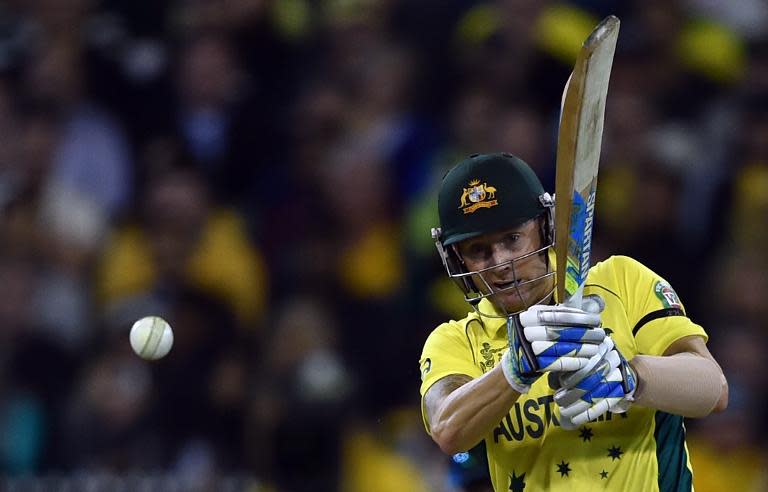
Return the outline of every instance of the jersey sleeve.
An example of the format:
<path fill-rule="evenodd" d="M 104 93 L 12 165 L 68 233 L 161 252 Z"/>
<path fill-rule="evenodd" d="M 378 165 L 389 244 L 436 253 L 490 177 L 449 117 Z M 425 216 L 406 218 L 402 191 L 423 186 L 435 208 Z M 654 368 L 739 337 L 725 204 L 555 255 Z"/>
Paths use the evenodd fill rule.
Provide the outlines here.
<path fill-rule="evenodd" d="M 458 323 L 445 323 L 432 332 L 425 343 L 420 360 L 421 377 L 422 381 L 420 390 L 422 397 L 437 380 L 449 375 L 460 374 L 469 376 L 473 378 L 481 376 L 482 372 L 475 362 L 470 341 Z"/>
<path fill-rule="evenodd" d="M 673 342 L 687 336 L 695 335 L 700 336 L 706 341 L 708 337 L 704 329 L 687 317 L 684 307 L 671 285 L 664 279 L 645 266 L 633 259 L 626 257 L 615 257 L 618 267 L 616 271 L 620 287 L 625 293 L 627 314 L 639 353 L 649 355 L 662 355 Z"/>
<path fill-rule="evenodd" d="M 422 398 L 422 411 L 425 427 L 429 433 L 429 428 L 423 403 L 423 397 L 432 385 L 439 380 L 450 375 L 464 375 L 474 378 L 481 376 L 483 371 L 475 364 L 470 340 L 459 323 L 452 322 L 441 325 L 432 332 L 425 343 L 420 360 L 421 384 L 420 391 Z"/>

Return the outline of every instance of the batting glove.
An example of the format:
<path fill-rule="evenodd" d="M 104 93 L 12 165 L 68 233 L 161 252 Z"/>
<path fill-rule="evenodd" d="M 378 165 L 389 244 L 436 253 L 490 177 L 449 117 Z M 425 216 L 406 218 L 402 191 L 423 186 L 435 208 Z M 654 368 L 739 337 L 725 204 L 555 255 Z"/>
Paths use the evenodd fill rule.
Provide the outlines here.
<path fill-rule="evenodd" d="M 551 306 L 537 305 L 530 308 L 519 315 L 508 318 L 507 325 L 510 347 L 503 357 L 502 366 L 506 378 L 511 386 L 520 393 L 526 393 L 542 373 L 548 371 L 560 372 L 565 371 L 573 372 L 585 367 L 598 352 L 600 344 L 607 336 L 600 326 L 600 314 L 559 305 Z"/>
<path fill-rule="evenodd" d="M 616 413 L 625 413 L 631 404 L 637 384 L 636 374 L 623 356 L 610 337 L 606 337 L 596 354 L 585 367 L 573 373 L 550 375 L 550 385 L 556 388 L 554 399 L 560 410 L 561 426 L 566 429 L 573 429 L 587 422 L 592 421 L 609 411 Z"/>

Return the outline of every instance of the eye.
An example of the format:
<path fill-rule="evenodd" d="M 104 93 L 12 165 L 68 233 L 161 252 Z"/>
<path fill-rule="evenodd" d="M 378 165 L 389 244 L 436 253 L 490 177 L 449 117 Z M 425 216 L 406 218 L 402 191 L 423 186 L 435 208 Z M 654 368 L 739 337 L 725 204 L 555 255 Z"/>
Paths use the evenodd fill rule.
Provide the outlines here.
<path fill-rule="evenodd" d="M 509 233 L 504 236 L 504 242 L 507 244 L 512 244 L 512 245 L 516 243 L 520 240 L 522 234 L 518 233 Z"/>
<path fill-rule="evenodd" d="M 480 261 L 488 257 L 490 253 L 490 249 L 486 246 L 482 244 L 471 244 L 467 249 L 465 253 L 466 257 L 474 261 Z"/>
<path fill-rule="evenodd" d="M 487 249 L 480 245 L 476 245 L 471 248 L 470 249 L 470 254 L 475 257 L 481 257 L 485 254 Z"/>

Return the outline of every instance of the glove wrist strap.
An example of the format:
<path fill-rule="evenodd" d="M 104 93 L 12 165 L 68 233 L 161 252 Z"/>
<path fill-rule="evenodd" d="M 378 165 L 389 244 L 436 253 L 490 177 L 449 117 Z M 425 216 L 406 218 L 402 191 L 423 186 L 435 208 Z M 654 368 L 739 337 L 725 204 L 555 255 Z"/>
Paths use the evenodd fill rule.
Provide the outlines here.
<path fill-rule="evenodd" d="M 502 371 L 509 385 L 516 391 L 521 394 L 526 394 L 531 389 L 531 385 L 523 381 L 520 376 L 516 374 L 513 368 L 514 361 L 511 358 L 511 349 L 506 351 L 502 358 L 502 364 L 501 362 Z"/>

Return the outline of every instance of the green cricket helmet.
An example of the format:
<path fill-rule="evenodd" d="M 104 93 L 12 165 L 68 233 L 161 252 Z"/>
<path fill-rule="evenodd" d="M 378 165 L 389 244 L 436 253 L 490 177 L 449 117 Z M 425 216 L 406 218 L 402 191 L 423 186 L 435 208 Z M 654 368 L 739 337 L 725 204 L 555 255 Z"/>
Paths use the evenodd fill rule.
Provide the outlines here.
<path fill-rule="evenodd" d="M 438 197 L 438 207 L 440 227 L 432 230 L 432 236 L 449 275 L 463 291 L 467 301 L 475 307 L 482 298 L 492 296 L 487 292 L 492 290 L 482 273 L 489 270 L 505 266 L 535 254 L 546 252 L 553 244 L 553 199 L 544 189 L 536 174 L 522 159 L 507 153 L 474 154 L 465 159 L 448 172 L 443 179 Z M 461 241 L 514 227 L 541 216 L 543 248 L 499 265 L 495 265 L 482 271 L 466 271 L 455 245 Z M 478 280 L 486 285 L 485 294 L 477 285 Z M 524 283 L 542 280 L 537 278 Z M 520 284 L 515 284 L 512 288 L 519 288 Z"/>

